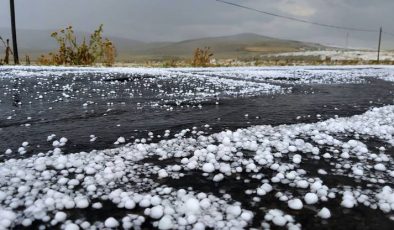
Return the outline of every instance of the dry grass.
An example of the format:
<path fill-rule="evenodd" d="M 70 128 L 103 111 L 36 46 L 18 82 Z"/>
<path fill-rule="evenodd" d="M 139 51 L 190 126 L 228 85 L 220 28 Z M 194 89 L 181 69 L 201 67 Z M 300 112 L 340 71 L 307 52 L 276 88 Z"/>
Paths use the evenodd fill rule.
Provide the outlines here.
<path fill-rule="evenodd" d="M 192 63 L 192 66 L 197 67 L 206 67 L 210 65 L 211 64 L 211 60 L 213 56 L 213 52 L 210 49 L 210 47 L 206 47 L 203 49 L 197 48 L 194 52 Z"/>

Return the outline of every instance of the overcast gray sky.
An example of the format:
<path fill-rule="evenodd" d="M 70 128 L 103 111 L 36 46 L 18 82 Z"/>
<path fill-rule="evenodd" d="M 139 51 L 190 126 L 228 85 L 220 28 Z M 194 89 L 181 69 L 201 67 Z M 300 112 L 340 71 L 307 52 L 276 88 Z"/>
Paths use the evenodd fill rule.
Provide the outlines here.
<path fill-rule="evenodd" d="M 17 28 L 32 29 L 48 29 L 53 30 L 70 25 L 81 31 L 91 31 L 103 22 L 106 34 L 145 41 L 174 41 L 209 36 L 217 36 L 251 32 L 274 37 L 339 45 L 345 45 L 346 31 L 334 30 L 285 20 L 268 16 L 222 4 L 213 0 L 15 0 L 17 13 Z M 329 24 L 336 24 L 351 27 L 357 27 L 378 30 L 381 24 L 385 30 L 394 34 L 394 0 L 242 0 L 227 0 L 240 4 L 271 12 Z M 366 46 L 372 48 L 377 46 L 378 33 L 368 33 L 350 32 L 349 39 L 350 46 Z M 10 27 L 9 0 L 0 0 L 0 27 Z M 387 48 L 394 48 L 394 36 L 384 35 L 383 45 Z"/>

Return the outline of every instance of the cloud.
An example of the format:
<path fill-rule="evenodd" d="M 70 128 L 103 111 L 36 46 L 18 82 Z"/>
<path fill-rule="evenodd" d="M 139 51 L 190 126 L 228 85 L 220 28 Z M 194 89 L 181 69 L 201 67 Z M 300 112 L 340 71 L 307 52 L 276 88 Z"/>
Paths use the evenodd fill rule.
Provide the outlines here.
<path fill-rule="evenodd" d="M 316 9 L 315 9 L 308 4 L 307 2 L 301 1 L 284 1 L 282 4 L 282 2 L 278 4 L 279 8 L 280 9 L 285 12 L 294 16 L 307 17 L 309 17 L 315 14 L 316 13 Z"/>
<path fill-rule="evenodd" d="M 334 30 L 272 17 L 255 12 L 226 5 L 213 0 L 72 0 L 17 0 L 16 4 L 17 12 L 17 28 L 54 30 L 72 24 L 77 30 L 91 31 L 103 22 L 105 33 L 112 35 L 146 41 L 176 41 L 207 36 L 218 36 L 239 33 L 255 33 L 282 38 L 341 45 L 343 44 L 346 36 L 346 31 Z M 385 31 L 394 32 L 393 16 L 394 0 L 381 0 L 377 1 L 363 0 L 234 0 L 227 0 L 240 4 L 275 13 L 331 24 L 353 27 L 378 29 L 382 24 Z M 372 48 L 376 46 L 377 40 L 377 33 L 358 33 L 350 32 L 352 46 L 364 46 Z M 0 1 L 0 27 L 9 27 L 9 8 L 8 1 Z M 394 48 L 394 39 L 384 38 L 383 47 L 388 48 Z"/>

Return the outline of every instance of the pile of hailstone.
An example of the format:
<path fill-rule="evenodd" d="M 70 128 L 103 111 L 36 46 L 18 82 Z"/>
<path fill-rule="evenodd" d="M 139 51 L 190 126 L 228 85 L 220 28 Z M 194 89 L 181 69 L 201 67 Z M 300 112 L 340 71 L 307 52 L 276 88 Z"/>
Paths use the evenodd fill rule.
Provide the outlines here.
<path fill-rule="evenodd" d="M 329 220 L 334 214 L 324 205 L 337 198 L 341 200 L 341 208 L 348 209 L 363 206 L 389 213 L 394 210 L 394 191 L 390 184 L 394 176 L 394 160 L 386 151 L 394 145 L 394 105 L 373 109 L 363 114 L 347 118 L 338 118 L 311 124 L 282 125 L 277 127 L 267 126 L 258 126 L 232 131 L 226 131 L 206 136 L 200 135 L 186 138 L 178 134 L 175 139 L 163 140 L 157 143 L 136 143 L 113 149 L 98 151 L 64 154 L 60 151 L 51 151 L 35 155 L 25 159 L 10 159 L 0 164 L 0 228 L 9 228 L 19 226 L 30 227 L 34 222 L 44 227 L 60 226 L 66 230 L 122 227 L 126 229 L 139 228 L 145 224 L 161 229 L 202 229 L 206 228 L 223 229 L 239 229 L 251 227 L 255 220 L 256 213 L 232 196 L 225 192 L 220 195 L 200 192 L 198 188 L 176 188 L 165 185 L 167 179 L 177 180 L 180 187 L 185 183 L 182 179 L 186 174 L 200 175 L 208 181 L 220 184 L 228 178 L 237 178 L 245 183 L 250 183 L 250 178 L 259 181 L 254 189 L 244 191 L 250 199 L 250 208 L 263 197 L 272 194 L 278 202 L 283 202 L 289 210 L 302 210 L 307 206 L 320 205 L 314 217 Z M 264 208 L 264 203 L 260 203 L 259 211 L 264 209 L 265 215 L 260 227 L 268 228 L 272 225 L 295 229 L 301 228 L 296 216 L 288 215 L 286 210 Z M 107 202 L 111 202 L 118 208 L 123 217 L 109 215 L 105 219 L 89 222 L 81 217 L 76 219 L 68 214 L 72 211 L 77 212 L 82 209 L 102 209 Z M 360 180 L 368 184 L 368 188 L 359 186 L 328 184 L 324 178 L 331 175 L 339 175 Z M 316 170 L 316 174 L 303 168 L 303 162 L 320 161 L 330 162 L 334 167 Z M 374 147 L 367 145 L 370 137 L 380 141 L 382 146 Z M 148 163 L 150 158 L 166 160 L 167 164 Z M 287 189 L 276 190 L 279 185 Z"/>

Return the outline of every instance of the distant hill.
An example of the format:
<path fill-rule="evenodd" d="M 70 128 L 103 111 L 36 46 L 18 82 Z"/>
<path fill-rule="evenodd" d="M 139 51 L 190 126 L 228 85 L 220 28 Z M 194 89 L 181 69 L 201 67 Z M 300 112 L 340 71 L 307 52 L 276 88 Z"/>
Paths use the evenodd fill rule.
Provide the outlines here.
<path fill-rule="evenodd" d="M 257 56 L 261 54 L 284 52 L 292 52 L 302 50 L 315 50 L 325 47 L 318 44 L 301 42 L 297 41 L 285 40 L 250 33 L 240 34 L 227 36 L 202 38 L 177 42 L 159 42 L 147 43 L 126 38 L 113 37 L 109 37 L 115 44 L 118 54 L 118 60 L 162 59 L 163 58 L 174 57 L 187 58 L 192 56 L 193 50 L 199 47 L 211 47 L 214 53 L 216 58 L 227 58 L 248 57 Z M 34 59 L 40 55 L 56 50 L 56 42 L 50 36 L 52 31 L 46 30 L 23 30 L 18 30 L 18 41 L 20 56 L 29 55 Z M 0 36 L 7 38 L 11 37 L 9 29 L 0 28 Z M 81 32 L 76 32 L 77 37 L 81 39 L 88 34 Z"/>
<path fill-rule="evenodd" d="M 250 56 L 254 56 L 259 54 L 268 53 L 287 52 L 296 51 L 304 49 L 316 49 L 324 47 L 318 44 L 306 43 L 296 41 L 284 40 L 253 34 L 237 34 L 239 35 L 203 38 L 163 44 L 152 43 L 150 44 L 146 44 L 139 49 L 134 51 L 137 55 L 141 55 L 161 57 L 169 56 L 190 57 L 194 49 L 201 47 L 210 47 L 214 52 L 216 57 L 222 58 Z"/>

